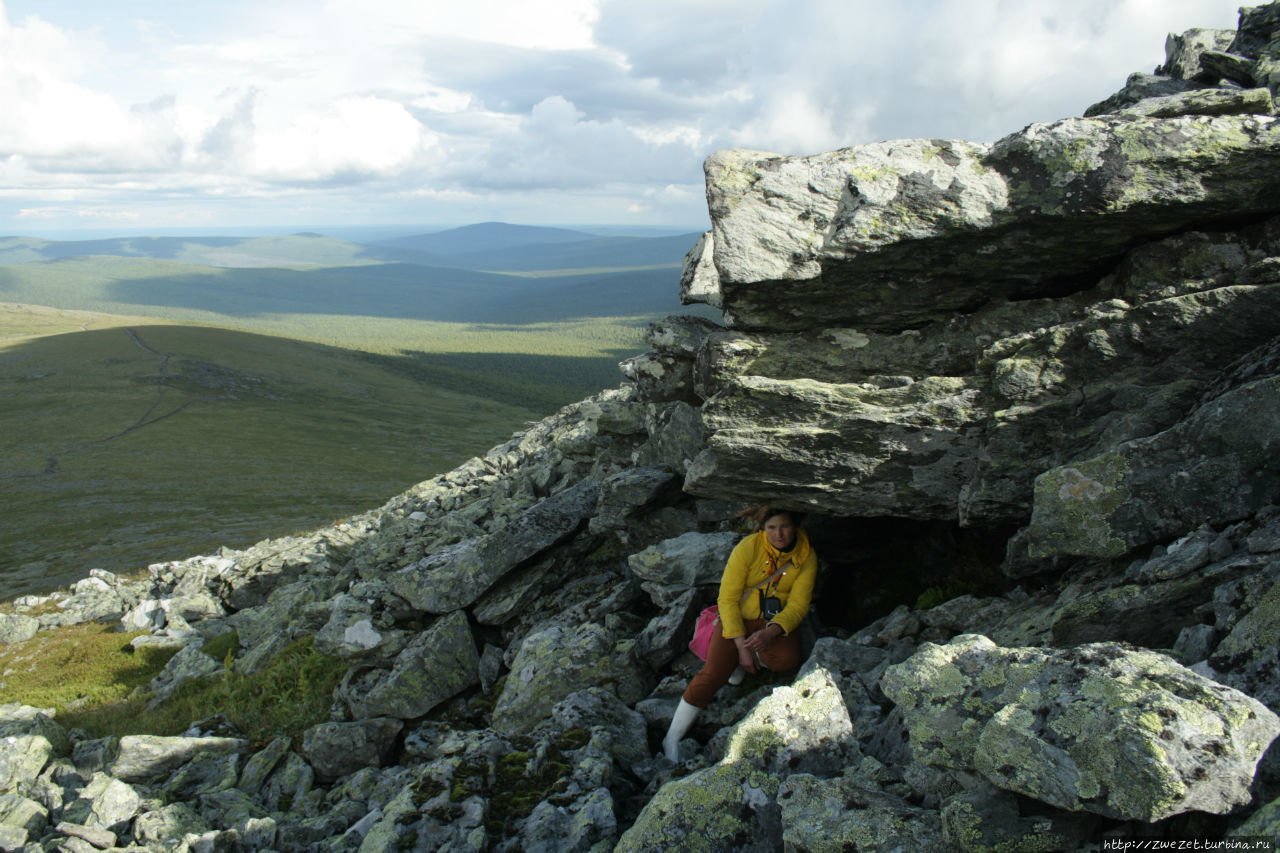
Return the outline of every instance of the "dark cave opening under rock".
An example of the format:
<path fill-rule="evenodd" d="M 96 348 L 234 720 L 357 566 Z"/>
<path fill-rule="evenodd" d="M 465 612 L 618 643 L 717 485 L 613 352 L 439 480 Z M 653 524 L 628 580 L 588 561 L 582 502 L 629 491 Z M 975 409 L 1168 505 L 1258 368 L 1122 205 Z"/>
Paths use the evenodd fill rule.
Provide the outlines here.
<path fill-rule="evenodd" d="M 995 527 L 961 527 L 953 522 L 895 517 L 808 517 L 804 525 L 820 557 L 820 571 L 811 611 L 821 631 L 851 633 L 902 605 L 927 607 L 964 594 L 997 595 L 1014 585 L 1000 570 L 1008 540 L 1018 528 L 1011 525 Z"/>

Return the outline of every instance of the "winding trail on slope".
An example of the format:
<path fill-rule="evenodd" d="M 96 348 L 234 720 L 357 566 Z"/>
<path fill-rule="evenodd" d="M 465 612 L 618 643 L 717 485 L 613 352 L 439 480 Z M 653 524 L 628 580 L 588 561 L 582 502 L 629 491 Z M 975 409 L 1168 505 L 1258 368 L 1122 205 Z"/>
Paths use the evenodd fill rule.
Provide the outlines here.
<path fill-rule="evenodd" d="M 60 470 L 60 456 L 68 452 L 85 448 L 105 445 L 143 428 L 160 422 L 181 413 L 196 403 L 232 400 L 234 396 L 228 394 L 199 396 L 183 401 L 167 412 L 156 414 L 164 403 L 170 387 L 167 383 L 169 379 L 169 367 L 172 354 L 159 352 L 144 340 L 135 327 L 123 329 L 138 348 L 159 359 L 158 374 L 158 392 L 154 400 L 135 422 L 119 431 L 99 439 L 94 439 L 67 446 L 48 456 L 45 468 L 40 471 L 18 472 L 0 472 L 0 480 L 46 477 L 55 476 Z"/>
<path fill-rule="evenodd" d="M 140 349 L 159 358 L 158 382 L 159 390 L 156 399 L 146 411 L 131 425 L 120 431 L 106 437 L 84 443 L 79 446 L 104 445 L 142 428 L 157 423 L 180 413 L 195 403 L 234 399 L 229 395 L 207 395 L 193 398 L 181 403 L 171 410 L 161 415 L 154 415 L 163 403 L 169 388 L 166 383 L 169 376 L 168 370 L 172 354 L 159 352 L 150 346 L 133 327 L 124 329 Z"/>

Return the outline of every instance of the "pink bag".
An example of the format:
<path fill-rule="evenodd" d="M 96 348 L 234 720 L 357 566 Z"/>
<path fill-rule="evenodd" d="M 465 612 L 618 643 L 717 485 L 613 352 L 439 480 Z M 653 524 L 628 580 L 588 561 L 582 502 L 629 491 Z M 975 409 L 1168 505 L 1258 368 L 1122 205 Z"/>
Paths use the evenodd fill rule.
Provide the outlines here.
<path fill-rule="evenodd" d="M 689 644 L 689 648 L 699 659 L 706 660 L 711 640 L 715 632 L 718 621 L 718 605 L 712 604 L 701 611 L 696 621 L 693 637 Z"/>

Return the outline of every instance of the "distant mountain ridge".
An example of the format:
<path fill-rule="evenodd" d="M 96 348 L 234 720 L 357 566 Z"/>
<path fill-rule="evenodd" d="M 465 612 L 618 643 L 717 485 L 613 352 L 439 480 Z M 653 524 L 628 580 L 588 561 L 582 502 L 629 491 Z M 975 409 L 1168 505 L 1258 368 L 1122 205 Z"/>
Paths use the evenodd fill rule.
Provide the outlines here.
<path fill-rule="evenodd" d="M 499 222 L 483 222 L 442 231 L 375 241 L 372 245 L 394 247 L 419 251 L 454 255 L 489 250 L 553 243 L 563 243 L 592 240 L 598 236 L 586 232 L 561 228 L 521 225 Z"/>

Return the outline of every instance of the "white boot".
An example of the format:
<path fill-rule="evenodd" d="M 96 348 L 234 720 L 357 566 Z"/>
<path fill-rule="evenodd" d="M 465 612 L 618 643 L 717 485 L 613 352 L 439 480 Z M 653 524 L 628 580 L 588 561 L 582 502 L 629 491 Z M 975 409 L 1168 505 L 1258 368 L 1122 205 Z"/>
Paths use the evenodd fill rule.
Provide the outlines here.
<path fill-rule="evenodd" d="M 676 708 L 667 733 L 663 740 L 663 750 L 666 757 L 673 763 L 677 763 L 679 759 L 679 743 L 696 719 L 700 709 L 688 703 L 682 698 Z"/>
<path fill-rule="evenodd" d="M 734 672 L 728 677 L 728 683 L 735 686 L 741 684 L 745 676 L 745 670 L 740 666 L 734 669 Z"/>

